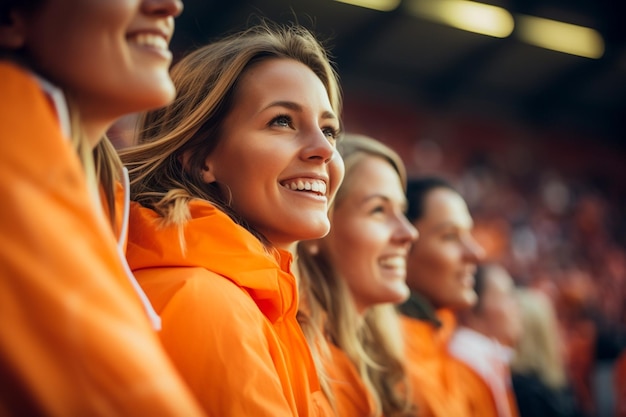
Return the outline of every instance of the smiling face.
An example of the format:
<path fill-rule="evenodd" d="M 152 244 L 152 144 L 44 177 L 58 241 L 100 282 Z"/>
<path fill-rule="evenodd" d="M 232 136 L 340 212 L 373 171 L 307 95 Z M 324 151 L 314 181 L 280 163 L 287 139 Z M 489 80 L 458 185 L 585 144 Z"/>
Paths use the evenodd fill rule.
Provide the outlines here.
<path fill-rule="evenodd" d="M 405 282 L 406 276 L 406 258 L 411 242 L 417 238 L 417 232 L 404 215 L 406 200 L 401 181 L 396 171 L 389 162 L 378 156 L 365 155 L 361 157 L 342 186 L 342 196 L 331 210 L 332 226 L 330 233 L 322 242 L 325 251 L 329 256 L 338 274 L 347 284 L 352 294 L 358 310 L 362 312 L 366 309 L 378 303 L 398 303 L 403 301 L 411 294 Z"/>
<path fill-rule="evenodd" d="M 87 131 L 105 129 L 116 119 L 125 114 L 163 106 L 173 99 L 175 91 L 169 75 L 169 67 L 172 57 L 167 45 L 173 33 L 173 18 L 182 11 L 182 3 L 178 0 L 46 0 L 32 12 L 15 11 L 11 33 L 18 36 L 0 39 L 2 45 L 16 50 L 20 49 L 28 64 L 37 72 L 63 89 L 77 107 Z"/>
<path fill-rule="evenodd" d="M 450 308 L 456 310 L 467 309 L 476 303 L 476 294 L 473 287 L 476 265 L 484 257 L 484 251 L 474 239 L 471 233 L 473 222 L 465 202 L 457 192 L 446 188 L 434 188 L 425 196 L 423 215 L 414 223 L 420 234 L 420 239 L 414 244 L 409 256 L 407 281 L 411 289 L 425 296 L 437 308 Z"/>
<path fill-rule="evenodd" d="M 335 139 L 340 126 L 338 118 L 334 112 L 323 84 L 310 68 L 295 60 L 272 58 L 254 64 L 241 78 L 235 94 L 233 108 L 224 122 L 221 139 L 215 150 L 206 158 L 203 179 L 208 183 L 216 181 L 223 189 L 224 194 L 230 196 L 232 208 L 276 247 L 288 249 L 297 241 L 322 237 L 328 233 L 330 225 L 327 213 L 329 204 L 343 177 L 344 165 L 335 148 Z"/>

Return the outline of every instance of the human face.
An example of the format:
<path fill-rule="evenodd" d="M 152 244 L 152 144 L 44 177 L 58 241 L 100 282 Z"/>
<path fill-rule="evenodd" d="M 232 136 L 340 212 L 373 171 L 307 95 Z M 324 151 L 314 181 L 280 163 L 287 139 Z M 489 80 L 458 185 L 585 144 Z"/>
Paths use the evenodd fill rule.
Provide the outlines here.
<path fill-rule="evenodd" d="M 428 298 L 435 308 L 450 308 L 458 311 L 471 307 L 476 301 L 476 295 L 473 289 L 474 277 L 477 262 L 483 258 L 484 252 L 472 236 L 471 231 L 473 223 L 466 204 L 460 195 L 454 191 L 446 188 L 435 188 L 429 192 L 424 201 L 424 215 L 414 223 L 420 234 L 420 238 L 414 245 L 409 255 L 407 279 L 410 288 Z"/>
<path fill-rule="evenodd" d="M 231 204 L 234 210 L 278 248 L 290 250 L 297 241 L 323 237 L 329 232 L 330 224 L 327 214 L 330 202 L 343 178 L 344 166 L 335 149 L 335 138 L 340 126 L 338 117 L 334 112 L 323 84 L 311 69 L 296 60 L 272 58 L 254 64 L 241 78 L 234 99 L 233 108 L 224 121 L 221 140 L 216 148 L 206 159 L 203 174 L 205 182 L 216 181 L 231 198 Z"/>
<path fill-rule="evenodd" d="M 174 18 L 182 11 L 182 1 L 176 0 L 44 0 L 41 6 L 31 13 L 17 13 L 23 32 L 23 49 L 30 64 L 36 72 L 62 88 L 79 110 L 84 129 L 94 146 L 111 123 L 123 115 L 166 105 L 174 98 L 175 90 L 169 75 L 169 66 L 173 57 L 167 46 L 174 30 Z"/>
<path fill-rule="evenodd" d="M 405 217 L 406 199 L 399 176 L 391 164 L 382 158 L 374 156 L 365 156 L 357 164 L 342 186 L 347 188 L 344 195 L 335 204 L 331 212 L 332 227 L 327 237 L 323 239 L 322 243 L 340 277 L 345 280 L 353 296 L 357 309 L 361 312 L 378 303 L 400 303 L 408 297 L 410 292 L 406 284 L 406 258 L 411 244 L 417 237 L 417 231 Z"/>
<path fill-rule="evenodd" d="M 503 344 L 513 348 L 521 336 L 522 332 L 522 326 L 520 309 L 515 294 L 515 285 L 510 275 L 503 268 L 492 266 L 487 269 L 485 277 L 485 284 L 479 305 L 477 307 L 477 311 L 473 312 L 471 322 L 469 323 L 474 323 L 478 330 L 487 335 L 496 339 Z"/>

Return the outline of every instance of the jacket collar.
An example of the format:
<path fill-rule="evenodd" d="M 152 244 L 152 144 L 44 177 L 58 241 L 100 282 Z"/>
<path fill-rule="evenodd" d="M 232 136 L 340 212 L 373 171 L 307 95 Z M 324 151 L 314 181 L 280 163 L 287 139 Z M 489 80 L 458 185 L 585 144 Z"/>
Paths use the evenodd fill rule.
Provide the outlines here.
<path fill-rule="evenodd" d="M 273 322 L 286 314 L 297 314 L 297 290 L 295 278 L 290 271 L 292 258 L 290 253 L 280 250 L 270 251 L 255 237 L 248 231 L 234 222 L 224 213 L 208 202 L 201 200 L 195 200 L 189 203 L 191 218 L 183 227 L 184 245 L 180 243 L 178 226 L 163 226 L 159 215 L 155 212 L 132 202 L 127 256 L 132 269 L 168 267 L 201 267 L 227 278 L 248 292 L 265 315 Z"/>

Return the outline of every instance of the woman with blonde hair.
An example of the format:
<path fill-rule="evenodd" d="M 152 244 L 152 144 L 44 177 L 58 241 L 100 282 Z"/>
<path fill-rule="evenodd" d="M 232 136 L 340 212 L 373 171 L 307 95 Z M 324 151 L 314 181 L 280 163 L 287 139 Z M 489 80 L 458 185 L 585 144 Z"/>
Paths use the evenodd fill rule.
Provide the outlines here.
<path fill-rule="evenodd" d="M 0 385 L 0 415 L 99 416 L 126 415 L 193 416 L 202 414 L 165 354 L 154 331 L 160 322 L 124 262 L 125 227 L 116 187 L 124 178 L 119 172 L 122 166 L 104 132 L 122 115 L 164 106 L 174 98 L 175 91 L 168 72 L 172 57 L 168 44 L 174 30 L 174 19 L 183 9 L 179 0 L 1 0 L 0 7 L 0 190 L 4 199 L 0 213 Z"/>
<path fill-rule="evenodd" d="M 514 358 L 511 365 L 513 385 L 521 417 L 569 417 L 581 415 L 575 402 L 565 368 L 559 328 L 555 312 L 551 301 L 547 295 L 537 290 L 531 289 L 517 289 L 517 295 L 518 303 L 521 311 L 523 330 L 523 337 L 517 342 Z"/>
<path fill-rule="evenodd" d="M 176 366 L 210 416 L 312 416 L 331 412 L 321 390 L 310 351 L 296 318 L 298 302 L 297 282 L 291 271 L 292 253 L 297 241 L 322 237 L 329 232 L 328 207 L 343 177 L 343 165 L 334 148 L 340 131 L 341 98 L 337 77 L 324 48 L 309 31 L 299 26 L 284 26 L 262 23 L 202 47 L 181 59 L 170 71 L 179 95 L 171 105 L 146 115 L 138 145 L 120 153 L 130 170 L 133 205 L 127 255 L 132 269 L 164 321 L 160 337 Z"/>
<path fill-rule="evenodd" d="M 299 243 L 298 260 L 303 298 L 303 326 L 312 345 L 321 352 L 337 414 L 343 417 L 384 416 L 388 417 L 413 415 L 406 385 L 399 325 L 395 305 L 405 300 L 410 294 L 405 282 L 406 270 L 406 258 L 410 245 L 417 237 L 417 232 L 405 218 L 406 200 L 405 196 L 406 174 L 402 160 L 393 150 L 376 140 L 361 135 L 346 135 L 337 147 L 344 160 L 346 172 L 344 180 L 330 209 L 331 231 L 325 238 Z"/>

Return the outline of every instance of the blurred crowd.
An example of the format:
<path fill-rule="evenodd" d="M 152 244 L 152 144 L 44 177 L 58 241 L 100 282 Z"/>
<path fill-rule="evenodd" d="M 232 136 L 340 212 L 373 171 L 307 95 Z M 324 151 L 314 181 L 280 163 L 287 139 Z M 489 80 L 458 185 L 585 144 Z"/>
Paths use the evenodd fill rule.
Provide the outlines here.
<path fill-rule="evenodd" d="M 355 100 L 346 106 L 346 124 L 350 129 L 372 132 L 398 150 L 405 159 L 409 172 L 415 176 L 430 174 L 441 175 L 456 185 L 466 199 L 475 223 L 475 235 L 487 252 L 487 259 L 501 263 L 510 272 L 518 286 L 538 288 L 550 296 L 555 306 L 564 342 L 565 360 L 576 395 L 585 411 L 592 416 L 597 408 L 593 385 L 594 371 L 600 361 L 613 363 L 626 345 L 626 221 L 622 215 L 626 206 L 626 171 L 623 166 L 626 152 L 618 147 L 578 135 L 527 129 L 496 122 L 452 118 L 405 108 L 400 104 Z"/>

